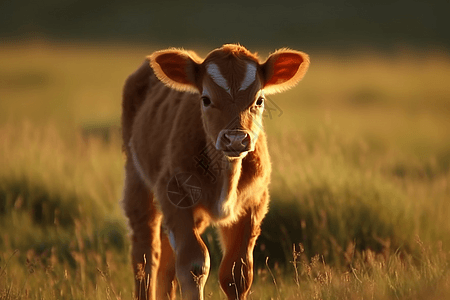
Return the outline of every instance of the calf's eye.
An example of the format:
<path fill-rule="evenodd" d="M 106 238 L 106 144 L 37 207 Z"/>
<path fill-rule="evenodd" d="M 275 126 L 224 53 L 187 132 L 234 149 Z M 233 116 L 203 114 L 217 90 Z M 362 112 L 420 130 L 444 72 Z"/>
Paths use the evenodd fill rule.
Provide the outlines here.
<path fill-rule="evenodd" d="M 260 97 L 259 97 L 255 104 L 257 105 L 255 106 L 262 106 L 264 102 L 264 98 Z"/>
<path fill-rule="evenodd" d="M 201 98 L 204 106 L 206 107 L 210 105 L 211 104 L 211 100 L 207 97 L 203 97 Z"/>

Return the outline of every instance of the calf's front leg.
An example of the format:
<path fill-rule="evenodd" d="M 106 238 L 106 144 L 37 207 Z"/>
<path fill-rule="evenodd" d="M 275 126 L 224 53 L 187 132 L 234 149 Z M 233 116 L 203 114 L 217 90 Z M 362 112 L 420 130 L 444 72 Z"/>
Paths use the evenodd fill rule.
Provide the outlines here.
<path fill-rule="evenodd" d="M 253 251 L 257 238 L 260 233 L 260 224 L 267 211 L 267 191 L 263 197 L 257 208 L 250 209 L 236 222 L 228 226 L 224 226 L 220 227 L 220 233 L 224 254 L 219 271 L 219 279 L 221 287 L 227 296 L 229 300 L 240 300 L 247 299 L 253 279 Z"/>
<path fill-rule="evenodd" d="M 157 280 L 156 295 L 158 300 L 171 300 L 175 299 L 177 283 L 175 275 L 175 256 L 170 244 L 168 236 L 164 232 L 164 230 L 161 230 L 161 254 L 159 267 L 158 271 Z"/>
<path fill-rule="evenodd" d="M 208 250 L 200 235 L 204 229 L 204 225 L 199 226 L 199 222 L 195 223 L 193 219 L 192 209 L 180 209 L 172 206 L 170 213 L 164 213 L 164 222 L 168 232 L 169 240 L 175 255 L 176 259 L 175 265 L 176 275 L 181 288 L 182 299 L 191 300 L 203 300 L 204 286 L 208 277 L 210 268 L 210 259 Z"/>

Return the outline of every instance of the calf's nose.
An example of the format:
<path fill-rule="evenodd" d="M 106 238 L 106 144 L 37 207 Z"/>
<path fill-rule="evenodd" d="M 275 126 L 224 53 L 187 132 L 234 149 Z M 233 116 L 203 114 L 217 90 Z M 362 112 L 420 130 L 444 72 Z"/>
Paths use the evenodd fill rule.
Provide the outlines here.
<path fill-rule="evenodd" d="M 220 133 L 216 144 L 216 148 L 225 152 L 231 152 L 238 153 L 245 152 L 250 150 L 250 135 L 246 132 L 242 130 L 222 130 Z"/>
<path fill-rule="evenodd" d="M 227 132 L 229 133 L 224 133 L 224 137 L 225 141 L 229 144 L 227 146 L 231 148 L 236 149 L 245 148 L 249 143 L 249 136 L 247 133 L 243 132 L 231 132 L 233 133 Z"/>

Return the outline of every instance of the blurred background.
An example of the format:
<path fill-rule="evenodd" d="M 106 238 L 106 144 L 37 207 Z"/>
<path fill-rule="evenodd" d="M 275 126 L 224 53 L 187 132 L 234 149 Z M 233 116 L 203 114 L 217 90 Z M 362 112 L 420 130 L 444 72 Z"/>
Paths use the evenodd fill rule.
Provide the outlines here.
<path fill-rule="evenodd" d="M 208 1 L 65 1 L 44 0 L 40 1 L 4 1 L 0 3 L 0 299 L 106 299 L 130 298 L 133 286 L 128 229 L 120 204 L 122 190 L 124 157 L 121 151 L 120 124 L 122 86 L 126 78 L 155 50 L 176 46 L 194 50 L 202 56 L 225 43 L 240 43 L 263 58 L 278 48 L 287 47 L 306 52 L 311 56 L 311 67 L 302 82 L 292 90 L 268 99 L 265 123 L 273 165 L 270 211 L 263 225 L 263 232 L 256 245 L 254 299 L 443 299 L 450 294 L 450 79 L 450 20 L 447 16 L 450 6 L 449 1 L 258 1 L 215 3 Z M 222 255 L 212 228 L 203 235 L 210 249 L 213 269 L 207 288 L 209 299 L 220 299 L 216 271 Z"/>
<path fill-rule="evenodd" d="M 450 25 L 447 15 L 450 5 L 447 1 L 299 1 L 230 1 L 219 3 L 208 1 L 104 1 L 56 1 L 44 0 L 39 2 L 29 1 L 3 1 L 0 8 L 0 36 L 12 40 L 39 38 L 56 41 L 65 41 L 69 40 L 126 42 L 167 46 L 199 47 L 199 45 L 216 46 L 221 44 L 238 42 L 249 47 L 275 48 L 283 46 L 313 48 L 350 50 L 355 47 L 368 46 L 384 49 L 392 49 L 401 45 L 413 45 L 421 48 L 448 47 L 450 43 L 448 29 Z"/>

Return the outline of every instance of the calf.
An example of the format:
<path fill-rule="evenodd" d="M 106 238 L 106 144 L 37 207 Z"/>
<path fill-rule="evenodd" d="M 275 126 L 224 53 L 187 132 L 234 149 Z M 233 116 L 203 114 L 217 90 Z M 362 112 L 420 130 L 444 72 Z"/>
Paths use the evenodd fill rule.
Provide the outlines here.
<path fill-rule="evenodd" d="M 217 226 L 223 251 L 219 274 L 220 284 L 228 299 L 246 299 L 253 279 L 253 249 L 260 232 L 260 225 L 268 209 L 268 189 L 271 167 L 265 134 L 262 127 L 265 96 L 291 88 L 304 76 L 309 64 L 309 58 L 305 53 L 287 49 L 278 50 L 261 63 L 256 55 L 239 45 L 226 45 L 209 53 L 203 61 L 194 52 L 172 49 L 158 51 L 149 56 L 142 66 L 127 79 L 124 89 L 122 122 L 124 149 L 127 157 L 123 204 L 132 232 L 132 263 L 136 278 L 136 299 L 174 299 L 177 283 L 181 285 L 182 299 L 203 299 L 203 291 L 210 267 L 209 253 L 201 237 L 202 232 L 211 222 Z"/>

